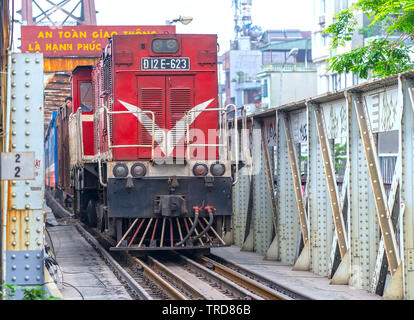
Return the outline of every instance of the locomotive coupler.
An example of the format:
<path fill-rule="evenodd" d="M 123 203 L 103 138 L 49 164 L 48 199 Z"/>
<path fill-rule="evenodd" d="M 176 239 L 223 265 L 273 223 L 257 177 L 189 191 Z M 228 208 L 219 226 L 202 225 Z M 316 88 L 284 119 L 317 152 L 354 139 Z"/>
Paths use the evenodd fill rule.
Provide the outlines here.
<path fill-rule="evenodd" d="M 212 188 L 214 185 L 214 177 L 207 176 L 204 178 L 205 182 L 205 187 L 208 188 Z"/>
<path fill-rule="evenodd" d="M 127 180 L 126 185 L 126 189 L 132 189 L 134 186 L 133 182 L 131 177 L 128 177 Z"/>
<path fill-rule="evenodd" d="M 154 211 L 157 213 L 161 213 L 163 217 L 178 217 L 183 216 L 188 213 L 186 201 L 184 197 L 179 195 L 161 195 L 157 197 L 158 204 L 158 208 Z"/>

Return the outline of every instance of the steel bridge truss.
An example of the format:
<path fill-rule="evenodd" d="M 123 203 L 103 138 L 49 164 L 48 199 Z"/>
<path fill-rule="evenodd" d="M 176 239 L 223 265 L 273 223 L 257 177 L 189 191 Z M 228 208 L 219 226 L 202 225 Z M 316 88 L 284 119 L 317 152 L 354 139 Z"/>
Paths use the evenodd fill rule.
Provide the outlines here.
<path fill-rule="evenodd" d="M 391 299 L 414 299 L 414 213 L 413 209 L 414 189 L 414 72 L 408 72 L 399 75 L 369 82 L 341 91 L 271 109 L 250 117 L 252 131 L 250 145 L 252 160 L 252 169 L 247 165 L 240 170 L 237 184 L 234 189 L 233 242 L 244 250 L 257 252 L 265 255 L 265 259 L 274 260 L 293 266 L 293 270 L 308 270 L 331 279 L 331 284 L 346 284 L 375 293 Z M 392 134 L 395 151 L 392 155 L 396 162 L 392 172 L 385 172 L 379 157 L 379 135 Z M 344 151 L 340 158 L 337 151 L 341 145 Z M 338 159 L 346 163 L 340 171 Z"/>
<path fill-rule="evenodd" d="M 24 20 L 29 25 L 50 25 L 54 26 L 63 25 L 96 25 L 96 13 L 94 0 L 22 0 L 22 6 L 21 13 L 23 22 Z"/>

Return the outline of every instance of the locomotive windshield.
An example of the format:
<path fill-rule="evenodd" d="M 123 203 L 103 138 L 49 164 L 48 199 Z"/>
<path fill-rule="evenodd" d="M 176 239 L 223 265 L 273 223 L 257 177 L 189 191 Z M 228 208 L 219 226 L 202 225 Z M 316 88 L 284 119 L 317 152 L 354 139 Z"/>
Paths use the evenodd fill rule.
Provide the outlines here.
<path fill-rule="evenodd" d="M 91 105 L 92 107 L 92 84 L 89 82 L 84 82 L 80 84 L 80 107 L 83 113 L 84 112 L 91 112 L 92 110 Z"/>

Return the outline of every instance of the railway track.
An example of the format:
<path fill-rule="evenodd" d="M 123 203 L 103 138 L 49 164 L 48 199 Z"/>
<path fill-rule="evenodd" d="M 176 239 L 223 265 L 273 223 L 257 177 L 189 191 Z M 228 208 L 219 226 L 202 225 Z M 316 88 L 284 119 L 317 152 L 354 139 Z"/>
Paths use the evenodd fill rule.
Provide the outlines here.
<path fill-rule="evenodd" d="M 282 300 L 311 300 L 311 298 L 268 279 L 241 266 L 213 254 L 207 256 L 199 257 L 199 259 L 213 268 L 219 273 L 235 279 L 236 282 L 238 278 L 243 278 L 243 282 L 254 290 L 257 288 L 257 290 L 262 291 L 264 296 L 273 295 L 273 291 L 280 295 Z M 272 291 L 267 292 L 265 291 L 272 288 Z"/>
<path fill-rule="evenodd" d="M 144 258 L 138 258 L 126 252 L 109 252 L 104 248 L 105 255 L 116 256 L 117 264 L 137 283 L 140 290 L 144 290 L 144 294 L 134 294 L 138 299 L 209 300 L 281 300 L 304 299 L 308 298 L 270 282 L 266 282 L 258 276 L 248 272 L 240 267 L 229 262 L 222 263 L 218 262 L 219 258 L 214 255 L 215 259 L 204 256 L 187 256 L 174 252 L 159 254 L 149 255 Z M 97 242 L 96 238 L 100 238 L 100 243 L 104 243 L 104 247 L 108 248 L 113 245 L 114 241 L 95 229 L 87 230 L 78 224 L 78 228 L 84 236 L 92 237 Z M 131 282 L 123 280 L 125 284 L 129 286 Z M 131 291 L 137 291 L 133 284 Z M 117 274 L 123 276 L 122 271 Z"/>
<path fill-rule="evenodd" d="M 70 218 L 70 223 L 74 223 L 77 229 L 88 242 L 93 246 L 123 284 L 134 299 L 145 300 L 282 300 L 307 299 L 309 298 L 286 288 L 248 270 L 215 255 L 203 256 L 188 256 L 175 252 L 154 253 L 143 258 L 139 258 L 129 253 L 121 251 L 109 251 L 109 248 L 115 244 L 113 239 L 100 232 L 96 229 L 88 227 Z"/>

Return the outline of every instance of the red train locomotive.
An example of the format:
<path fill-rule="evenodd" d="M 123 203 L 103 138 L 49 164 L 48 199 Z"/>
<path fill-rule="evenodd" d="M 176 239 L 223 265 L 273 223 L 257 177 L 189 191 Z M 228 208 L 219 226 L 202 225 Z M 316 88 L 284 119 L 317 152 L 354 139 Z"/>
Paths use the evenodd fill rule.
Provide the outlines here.
<path fill-rule="evenodd" d="M 217 57 L 217 35 L 201 35 L 155 34 L 137 36 L 129 35 L 112 37 L 96 66 L 82 66 L 75 69 L 72 76 L 73 109 L 68 120 L 71 192 L 75 214 L 91 226 L 95 226 L 116 239 L 117 245 L 111 250 L 156 250 L 199 249 L 226 245 L 223 239 L 230 226 L 232 211 L 232 169 L 228 148 L 227 128 L 224 124 L 227 113 L 218 108 Z"/>

